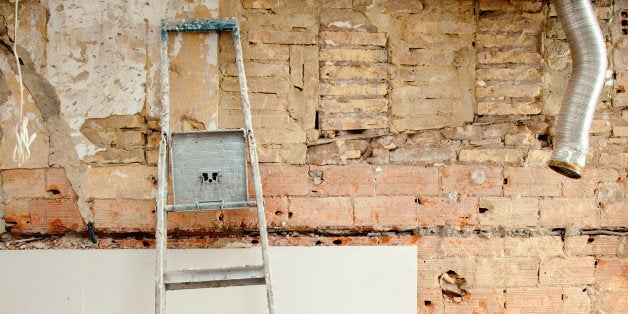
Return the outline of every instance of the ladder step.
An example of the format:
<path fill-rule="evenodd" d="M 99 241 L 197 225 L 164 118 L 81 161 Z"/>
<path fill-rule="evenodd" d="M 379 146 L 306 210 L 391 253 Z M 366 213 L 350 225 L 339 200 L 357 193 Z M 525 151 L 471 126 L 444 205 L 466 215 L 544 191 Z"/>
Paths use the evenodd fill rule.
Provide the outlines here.
<path fill-rule="evenodd" d="M 259 266 L 245 266 L 224 268 L 212 269 L 197 269 L 170 271 L 164 272 L 164 282 L 167 290 L 195 289 L 221 287 L 236 286 L 265 285 L 264 267 L 261 265 Z"/>
<path fill-rule="evenodd" d="M 225 210 L 240 209 L 254 207 L 258 204 L 254 201 L 239 201 L 237 202 L 199 202 L 188 204 L 165 205 L 165 210 L 168 212 L 189 212 L 193 211 L 214 210 Z"/>

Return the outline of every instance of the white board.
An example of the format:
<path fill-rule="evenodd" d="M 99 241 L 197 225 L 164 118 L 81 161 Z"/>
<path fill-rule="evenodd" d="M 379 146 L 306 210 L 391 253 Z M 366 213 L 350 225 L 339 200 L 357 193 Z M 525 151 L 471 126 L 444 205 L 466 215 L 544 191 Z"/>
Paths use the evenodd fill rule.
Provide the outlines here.
<path fill-rule="evenodd" d="M 0 305 L 3 313 L 48 313 L 131 314 L 154 313 L 154 250 L 36 250 L 16 251 L 0 250 Z M 417 269 L 416 247 L 390 246 L 367 247 L 271 247 L 271 255 L 278 314 L 315 314 L 386 313 L 405 314 L 416 313 Z M 250 286 L 193 290 L 167 291 L 167 314 L 184 313 L 257 314 L 266 312 L 265 286 Z M 169 250 L 168 268 L 221 267 L 261 263 L 259 248 L 237 249 Z"/>

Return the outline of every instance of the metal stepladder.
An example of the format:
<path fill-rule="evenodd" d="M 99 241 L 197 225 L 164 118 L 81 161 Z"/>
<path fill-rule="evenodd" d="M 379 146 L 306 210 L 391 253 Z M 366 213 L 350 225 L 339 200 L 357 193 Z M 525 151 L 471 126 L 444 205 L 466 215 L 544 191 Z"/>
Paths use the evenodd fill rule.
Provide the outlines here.
<path fill-rule="evenodd" d="M 161 314 L 165 312 L 166 290 L 172 290 L 235 286 L 266 285 L 267 303 L 270 314 L 275 314 L 275 306 L 268 250 L 269 246 L 260 173 L 249 100 L 237 18 L 218 18 L 216 19 L 196 19 L 162 20 L 161 31 L 161 74 L 162 96 L 161 137 L 158 166 L 158 193 L 156 213 L 156 249 L 155 314 Z M 234 39 L 236 61 L 241 95 L 245 129 L 231 130 L 184 132 L 170 132 L 168 33 L 173 32 L 209 32 L 231 31 Z M 263 265 L 210 269 L 192 269 L 172 271 L 165 271 L 167 240 L 166 216 L 168 212 L 179 212 L 238 209 L 257 206 L 258 223 Z M 247 145 L 255 194 L 255 201 L 248 201 L 246 149 Z M 170 156 L 174 190 L 174 204 L 168 205 L 168 186 L 169 154 Z M 222 193 L 218 185 L 232 186 L 231 190 Z M 176 161 L 188 158 L 195 159 L 196 166 L 190 166 L 190 159 L 180 163 Z M 232 152 L 238 156 L 223 156 L 225 151 Z M 178 181 L 189 188 L 178 189 Z M 221 152 L 225 144 L 230 146 Z M 241 162 L 232 162 L 236 158 Z"/>

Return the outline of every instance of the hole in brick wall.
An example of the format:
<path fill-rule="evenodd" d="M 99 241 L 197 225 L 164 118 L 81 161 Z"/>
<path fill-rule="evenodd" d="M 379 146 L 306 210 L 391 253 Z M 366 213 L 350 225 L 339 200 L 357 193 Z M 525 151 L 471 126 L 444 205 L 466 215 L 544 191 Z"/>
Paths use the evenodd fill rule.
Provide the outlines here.
<path fill-rule="evenodd" d="M 587 241 L 589 243 L 591 243 L 595 241 L 594 237 L 590 236 Z"/>
<path fill-rule="evenodd" d="M 416 197 L 415 200 L 416 203 L 420 205 L 421 205 L 423 204 L 420 198 L 421 197 Z"/>
<path fill-rule="evenodd" d="M 252 239 L 254 240 L 251 240 L 251 244 L 257 244 L 260 242 L 256 239 Z"/>
<path fill-rule="evenodd" d="M 594 266 L 597 266 L 598 265 L 598 261 L 596 260 L 595 259 Z"/>
<path fill-rule="evenodd" d="M 220 213 L 218 217 L 218 220 L 222 222 L 224 218 L 224 214 L 222 213 Z"/>
<path fill-rule="evenodd" d="M 628 35 L 628 29 L 622 29 L 622 34 L 624 35 Z"/>
<path fill-rule="evenodd" d="M 459 275 L 453 270 L 449 270 L 441 274 L 438 278 L 440 287 L 441 287 L 443 297 L 444 297 L 458 303 L 462 302 L 462 298 L 467 294 L 467 283 L 465 278 Z"/>
<path fill-rule="evenodd" d="M 318 131 L 319 127 L 320 113 L 321 112 L 317 111 L 315 113 L 315 122 L 314 129 L 317 129 Z"/>
<path fill-rule="evenodd" d="M 486 213 L 488 210 L 488 208 L 483 207 L 479 207 L 478 211 L 480 212 L 478 213 Z"/>
<path fill-rule="evenodd" d="M 337 239 L 332 242 L 332 243 L 336 245 L 340 245 L 342 244 L 342 240 L 338 239 Z"/>
<path fill-rule="evenodd" d="M 587 290 L 587 289 L 585 286 L 582 290 L 582 292 L 586 292 Z"/>
<path fill-rule="evenodd" d="M 425 300 L 424 303 L 424 305 L 429 307 L 430 305 L 431 307 L 432 303 L 430 300 Z"/>
<path fill-rule="evenodd" d="M 288 212 L 288 218 L 292 218 L 293 214 L 293 212 Z"/>
<path fill-rule="evenodd" d="M 503 179 L 503 184 L 508 184 L 508 179 L 506 178 Z"/>
<path fill-rule="evenodd" d="M 549 143 L 549 135 L 547 134 L 539 134 L 537 137 L 538 140 L 544 142 Z"/>
<path fill-rule="evenodd" d="M 276 216 L 280 216 L 284 213 L 281 211 L 276 211 L 275 214 Z"/>
<path fill-rule="evenodd" d="M 315 245 L 318 246 L 322 244 L 322 241 L 319 240 L 315 242 Z"/>
<path fill-rule="evenodd" d="M 628 11 L 622 11 L 621 13 L 621 17 L 624 18 L 628 18 Z"/>
<path fill-rule="evenodd" d="M 50 188 L 46 191 L 48 192 L 52 195 L 59 195 L 61 193 L 59 189 L 57 188 Z"/>
<path fill-rule="evenodd" d="M 143 246 L 145 247 L 149 247 L 150 245 L 150 244 L 147 240 L 143 240 L 142 243 Z"/>

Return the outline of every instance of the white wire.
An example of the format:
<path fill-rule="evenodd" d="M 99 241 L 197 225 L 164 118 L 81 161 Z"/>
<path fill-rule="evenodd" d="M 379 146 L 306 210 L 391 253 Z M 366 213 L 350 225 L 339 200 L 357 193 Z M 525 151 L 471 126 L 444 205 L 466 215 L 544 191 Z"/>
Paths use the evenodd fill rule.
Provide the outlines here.
<path fill-rule="evenodd" d="M 19 25 L 18 20 L 18 6 L 19 0 L 15 0 L 14 31 L 14 45 L 13 50 L 16 62 L 20 93 L 19 97 L 20 111 L 20 119 L 16 125 L 15 129 L 16 143 L 13 153 L 13 160 L 18 163 L 18 167 L 20 167 L 30 158 L 30 147 L 36 136 L 36 132 L 29 136 L 28 127 L 28 119 L 24 114 L 24 91 L 21 68 L 20 61 L 17 50 L 18 44 L 18 29 Z"/>

